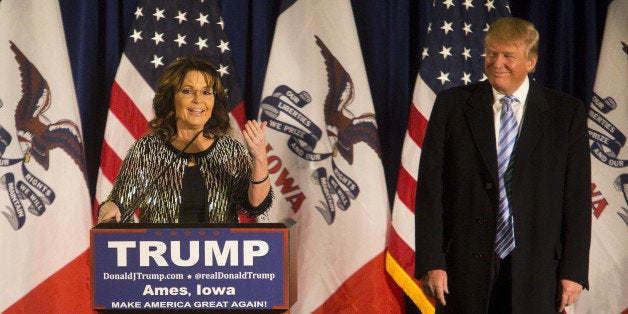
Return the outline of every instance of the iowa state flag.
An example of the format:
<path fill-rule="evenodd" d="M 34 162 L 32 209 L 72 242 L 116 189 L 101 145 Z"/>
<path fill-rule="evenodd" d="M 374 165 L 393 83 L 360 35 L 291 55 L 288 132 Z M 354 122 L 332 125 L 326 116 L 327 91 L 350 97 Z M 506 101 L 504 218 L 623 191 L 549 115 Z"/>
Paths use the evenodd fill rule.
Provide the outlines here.
<path fill-rule="evenodd" d="M 267 132 L 270 174 L 277 198 L 268 216 L 274 223 L 290 216 L 297 222 L 295 228 L 298 240 L 298 299 L 291 311 L 295 313 L 321 312 L 394 313 L 402 311 L 399 303 L 400 291 L 386 276 L 384 264 L 387 231 L 390 217 L 375 114 L 350 2 L 331 0 L 282 1 L 282 11 L 278 19 L 263 90 L 259 119 L 268 122 Z"/>
<path fill-rule="evenodd" d="M 87 185 L 83 144 L 80 120 L 59 6 L 56 0 L 37 1 L 2 0 L 0 7 L 0 213 L 0 312 L 13 313 L 35 313 L 90 312 L 88 251 L 91 222 L 90 200 Z"/>
<path fill-rule="evenodd" d="M 588 120 L 592 167 L 592 229 L 589 270 L 590 289 L 583 291 L 579 300 L 574 306 L 572 313 L 628 313 L 628 146 L 626 140 L 628 131 L 628 0 L 615 0 L 609 6 L 592 100 L 590 104 Z"/>

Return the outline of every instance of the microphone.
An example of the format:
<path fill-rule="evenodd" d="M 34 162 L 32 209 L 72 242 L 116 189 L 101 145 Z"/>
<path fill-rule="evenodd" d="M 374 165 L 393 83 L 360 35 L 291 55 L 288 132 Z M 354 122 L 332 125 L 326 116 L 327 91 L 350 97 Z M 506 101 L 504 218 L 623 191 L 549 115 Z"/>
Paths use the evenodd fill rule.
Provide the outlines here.
<path fill-rule="evenodd" d="M 121 218 L 120 223 L 123 223 L 130 219 L 134 214 L 136 209 L 144 199 L 147 195 L 149 191 L 157 181 L 157 180 L 163 176 L 167 169 L 171 167 L 172 165 L 185 151 L 195 140 L 198 136 L 206 130 L 216 125 L 215 119 L 210 119 L 204 128 L 198 132 L 168 164 L 162 170 L 157 176 L 155 176 L 142 192 L 129 207 L 124 210 L 120 211 L 124 213 Z"/>

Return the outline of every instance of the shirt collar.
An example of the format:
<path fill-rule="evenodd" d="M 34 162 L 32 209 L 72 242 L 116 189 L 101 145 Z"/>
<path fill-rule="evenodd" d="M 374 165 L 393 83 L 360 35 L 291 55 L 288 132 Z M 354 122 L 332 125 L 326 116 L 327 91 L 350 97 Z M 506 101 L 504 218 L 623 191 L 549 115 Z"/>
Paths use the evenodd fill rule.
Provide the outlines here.
<path fill-rule="evenodd" d="M 530 84 L 528 76 L 526 76 L 525 80 L 513 94 L 516 98 L 519 104 L 525 104 L 526 99 L 530 86 Z M 505 95 L 499 92 L 494 88 L 492 88 L 495 103 L 499 103 L 500 99 L 505 96 Z"/>

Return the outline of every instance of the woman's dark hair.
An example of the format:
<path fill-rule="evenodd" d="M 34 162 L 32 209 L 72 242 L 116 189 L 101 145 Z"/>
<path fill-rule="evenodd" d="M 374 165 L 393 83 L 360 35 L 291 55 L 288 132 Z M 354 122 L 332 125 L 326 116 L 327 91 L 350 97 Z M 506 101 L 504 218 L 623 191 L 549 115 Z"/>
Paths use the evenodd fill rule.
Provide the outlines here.
<path fill-rule="evenodd" d="M 203 74 L 208 85 L 213 88 L 215 99 L 211 117 L 205 125 L 203 136 L 210 138 L 227 134 L 230 130 L 229 118 L 227 108 L 228 100 L 226 92 L 224 87 L 221 83 L 219 74 L 213 65 L 206 58 L 198 56 L 190 56 L 186 57 L 181 57 L 172 62 L 164 68 L 157 85 L 156 93 L 153 100 L 153 109 L 156 117 L 148 123 L 149 132 L 157 135 L 165 140 L 169 140 L 175 135 L 177 131 L 174 99 L 176 94 L 180 89 L 187 74 L 192 71 L 197 71 Z"/>

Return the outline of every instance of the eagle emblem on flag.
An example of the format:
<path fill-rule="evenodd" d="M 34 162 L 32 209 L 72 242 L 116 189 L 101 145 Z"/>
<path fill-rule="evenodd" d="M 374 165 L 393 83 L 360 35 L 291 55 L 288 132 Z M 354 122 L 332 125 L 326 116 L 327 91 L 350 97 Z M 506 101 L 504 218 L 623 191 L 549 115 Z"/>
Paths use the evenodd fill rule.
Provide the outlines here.
<path fill-rule="evenodd" d="M 364 113 L 356 118 L 347 107 L 352 103 L 354 94 L 354 87 L 350 76 L 344 68 L 320 39 L 319 37 L 315 36 L 317 44 L 320 48 L 326 64 L 328 80 L 329 91 L 325 100 L 324 105 L 325 120 L 327 128 L 327 133 L 333 144 L 334 152 L 338 152 L 349 164 L 353 164 L 353 146 L 359 142 L 364 142 L 376 152 L 379 158 L 381 158 L 381 154 L 378 141 L 377 126 L 374 113 Z"/>
<path fill-rule="evenodd" d="M 267 121 L 270 129 L 289 135 L 287 146 L 295 155 L 309 162 L 319 162 L 331 158 L 331 170 L 321 165 L 310 174 L 310 180 L 319 187 L 323 197 L 315 207 L 330 226 L 335 221 L 336 208 L 346 211 L 350 206 L 352 200 L 357 198 L 360 191 L 359 185 L 337 165 L 335 158 L 343 158 L 349 166 L 354 164 L 354 146 L 363 142 L 376 153 L 377 157 L 381 159 L 375 114 L 368 112 L 357 116 L 353 114 L 349 108 L 354 98 L 354 85 L 350 75 L 330 50 L 318 36 L 314 36 L 316 44 L 321 50 L 327 75 L 327 83 L 328 91 L 322 105 L 325 127 L 321 128 L 309 117 L 313 116 L 301 112 L 304 107 L 312 104 L 312 98 L 307 91 L 298 92 L 286 85 L 280 85 L 275 88 L 272 95 L 262 100 L 260 121 Z M 323 152 L 314 151 L 322 137 L 324 128 L 331 147 L 331 151 Z"/>
<path fill-rule="evenodd" d="M 21 163 L 23 180 L 17 179 L 13 172 L 6 172 L 0 178 L 0 185 L 8 194 L 11 204 L 7 211 L 1 212 L 15 230 L 20 229 L 25 222 L 27 211 L 37 216 L 42 215 L 46 210 L 45 205 L 51 204 L 55 198 L 55 193 L 46 183 L 28 170 L 27 166 L 31 161 L 40 165 L 44 170 L 48 170 L 50 166 L 50 150 L 57 148 L 63 150 L 77 165 L 87 181 L 84 157 L 84 149 L 78 125 L 72 121 L 64 119 L 52 123 L 44 114 L 51 107 L 51 92 L 47 82 L 38 70 L 14 43 L 10 41 L 10 47 L 14 54 L 20 70 L 22 95 L 15 109 L 15 126 L 20 147 L 23 154 L 22 158 L 15 158 L 9 159 L 2 156 L 12 140 L 11 134 L 0 125 L 0 166 L 5 167 Z M 31 204 L 27 207 L 23 206 L 24 201 Z"/>

